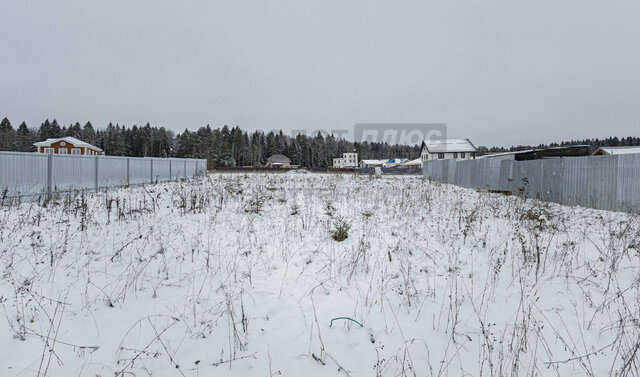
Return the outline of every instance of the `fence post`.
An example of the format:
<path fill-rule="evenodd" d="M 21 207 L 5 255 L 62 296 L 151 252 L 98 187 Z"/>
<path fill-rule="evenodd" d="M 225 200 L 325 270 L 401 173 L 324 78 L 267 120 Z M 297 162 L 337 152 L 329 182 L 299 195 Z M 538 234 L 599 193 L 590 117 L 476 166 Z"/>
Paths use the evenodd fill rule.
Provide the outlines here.
<path fill-rule="evenodd" d="M 95 192 L 98 192 L 98 172 L 99 162 L 99 158 L 97 155 L 95 158 L 95 162 L 94 167 L 95 165 L 94 180 L 94 186 Z"/>
<path fill-rule="evenodd" d="M 154 184 L 153 183 L 153 161 L 154 160 L 150 159 L 150 183 Z"/>
<path fill-rule="evenodd" d="M 52 165 L 53 155 L 54 154 L 50 153 L 47 156 L 47 180 L 46 185 L 47 197 L 50 198 L 52 191 Z"/>
<path fill-rule="evenodd" d="M 186 180 L 187 176 L 187 165 L 186 160 L 182 161 L 184 162 L 184 177 Z"/>
<path fill-rule="evenodd" d="M 126 174 L 127 174 L 126 178 L 127 186 L 130 186 L 130 159 L 128 156 L 126 160 L 127 162 L 127 169 Z"/>
<path fill-rule="evenodd" d="M 169 159 L 169 181 L 173 180 L 172 179 L 172 159 Z"/>

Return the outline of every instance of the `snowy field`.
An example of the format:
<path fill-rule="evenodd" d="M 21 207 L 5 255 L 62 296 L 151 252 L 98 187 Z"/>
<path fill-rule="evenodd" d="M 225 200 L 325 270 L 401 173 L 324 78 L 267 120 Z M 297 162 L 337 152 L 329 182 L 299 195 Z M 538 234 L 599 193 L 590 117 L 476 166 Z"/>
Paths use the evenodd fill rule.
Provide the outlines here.
<path fill-rule="evenodd" d="M 419 177 L 398 176 L 375 179 L 360 175 L 280 174 L 218 174 L 187 181 L 121 189 L 95 194 L 64 195 L 50 202 L 4 203 L 0 210 L 0 376 L 419 376 L 640 376 L 640 218 L 635 215 L 561 206 L 427 182 Z"/>

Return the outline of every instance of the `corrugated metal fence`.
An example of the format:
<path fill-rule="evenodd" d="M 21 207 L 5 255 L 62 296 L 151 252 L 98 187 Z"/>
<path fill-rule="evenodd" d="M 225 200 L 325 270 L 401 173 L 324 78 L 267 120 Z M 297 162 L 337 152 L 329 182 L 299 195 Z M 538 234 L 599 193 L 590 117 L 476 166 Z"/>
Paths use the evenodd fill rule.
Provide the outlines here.
<path fill-rule="evenodd" d="M 39 195 L 61 191 L 91 189 L 96 190 L 107 187 L 159 182 L 202 175 L 206 173 L 206 159 L 152 158 L 145 158 L 106 156 L 88 156 L 11 152 L 0 152 L 0 188 L 2 197 L 9 197 Z"/>
<path fill-rule="evenodd" d="M 514 161 L 513 157 L 476 159 L 467 161 L 439 160 L 425 162 L 423 168 L 423 176 L 442 182 L 470 188 L 476 188 L 510 192 L 516 195 L 569 205 L 577 205 L 601 209 L 631 212 L 640 212 L 640 153 L 623 155 L 578 157 L 522 161 Z"/>

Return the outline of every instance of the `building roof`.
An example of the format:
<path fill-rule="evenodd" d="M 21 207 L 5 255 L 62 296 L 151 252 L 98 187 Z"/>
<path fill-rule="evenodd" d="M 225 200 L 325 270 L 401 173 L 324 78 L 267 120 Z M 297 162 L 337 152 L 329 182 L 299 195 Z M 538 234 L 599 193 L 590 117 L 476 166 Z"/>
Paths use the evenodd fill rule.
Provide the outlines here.
<path fill-rule="evenodd" d="M 287 157 L 286 156 L 279 154 L 275 154 L 277 155 L 272 155 L 268 160 L 272 163 L 289 163 L 292 161 Z"/>
<path fill-rule="evenodd" d="M 98 151 L 102 151 L 102 149 L 78 139 L 70 136 L 59 138 L 51 138 L 38 142 L 32 144 L 38 146 L 49 146 L 54 143 L 60 141 L 64 141 L 69 143 L 77 147 L 88 147 Z"/>
<path fill-rule="evenodd" d="M 566 145 L 562 146 L 545 148 L 538 148 L 513 155 L 516 161 L 543 159 L 554 158 L 590 156 L 590 145 Z"/>
<path fill-rule="evenodd" d="M 419 159 L 412 160 L 405 163 L 403 164 L 406 165 L 422 165 L 422 160 L 421 158 L 417 158 Z"/>
<path fill-rule="evenodd" d="M 473 145 L 469 139 L 438 139 L 436 140 L 427 140 L 423 141 L 422 147 L 426 147 L 429 153 L 459 152 L 476 152 L 477 148 Z"/>
<path fill-rule="evenodd" d="M 478 159 L 489 158 L 512 159 L 518 161 L 553 158 L 572 157 L 580 157 L 589 155 L 590 145 L 565 145 L 563 146 L 544 148 L 539 148 L 491 154 L 477 157 Z M 635 153 L 640 153 L 640 149 L 639 151 Z"/>
<path fill-rule="evenodd" d="M 364 163 L 369 165 L 382 164 L 386 163 L 386 162 L 382 160 L 364 159 L 365 160 L 361 160 L 360 163 Z"/>
<path fill-rule="evenodd" d="M 496 153 L 479 156 L 475 157 L 478 159 L 487 158 L 499 157 L 508 156 L 519 154 L 529 153 L 533 152 L 533 149 L 529 149 L 527 150 L 514 151 L 506 152 Z"/>
<path fill-rule="evenodd" d="M 389 160 L 385 162 L 390 164 L 394 163 L 402 163 L 408 161 L 408 159 L 404 158 L 394 158 Z"/>
<path fill-rule="evenodd" d="M 604 146 L 599 148 L 594 153 L 594 155 L 599 154 L 600 151 L 610 155 L 631 154 L 640 153 L 640 146 L 622 146 L 612 147 Z"/>

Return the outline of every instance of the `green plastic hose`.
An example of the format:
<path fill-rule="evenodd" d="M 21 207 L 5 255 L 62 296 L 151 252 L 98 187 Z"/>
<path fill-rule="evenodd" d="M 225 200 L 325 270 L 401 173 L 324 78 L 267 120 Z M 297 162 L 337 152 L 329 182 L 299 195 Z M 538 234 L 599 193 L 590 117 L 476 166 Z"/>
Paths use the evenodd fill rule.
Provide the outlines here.
<path fill-rule="evenodd" d="M 348 320 L 352 321 L 356 323 L 362 327 L 364 327 L 361 323 L 354 319 L 349 317 L 338 317 L 331 319 L 330 326 L 331 327 L 332 327 L 333 321 L 341 319 Z"/>

